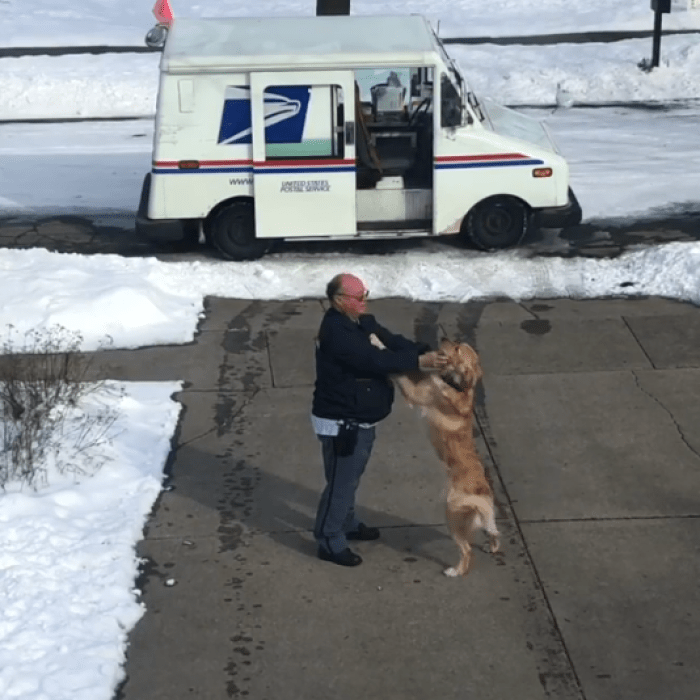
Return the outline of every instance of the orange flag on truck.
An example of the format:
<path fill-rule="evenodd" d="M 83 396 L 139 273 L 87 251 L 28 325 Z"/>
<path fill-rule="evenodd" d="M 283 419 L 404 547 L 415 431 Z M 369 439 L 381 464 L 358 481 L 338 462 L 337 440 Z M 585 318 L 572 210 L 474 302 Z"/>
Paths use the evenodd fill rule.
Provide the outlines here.
<path fill-rule="evenodd" d="M 169 26 L 173 19 L 173 13 L 168 0 L 157 0 L 153 8 L 153 12 L 159 24 L 161 24 Z"/>

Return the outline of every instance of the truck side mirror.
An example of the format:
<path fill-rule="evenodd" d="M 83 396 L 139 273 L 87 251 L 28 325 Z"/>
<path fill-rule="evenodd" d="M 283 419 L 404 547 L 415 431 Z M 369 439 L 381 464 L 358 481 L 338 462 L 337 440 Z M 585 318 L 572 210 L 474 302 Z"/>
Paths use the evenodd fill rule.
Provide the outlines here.
<path fill-rule="evenodd" d="M 444 74 L 441 81 L 441 126 L 446 127 L 451 127 L 460 126 L 462 122 L 462 111 L 463 107 L 459 95 L 451 82 Z"/>
<path fill-rule="evenodd" d="M 656 12 L 665 13 L 671 13 L 671 0 L 651 0 L 651 9 Z"/>
<path fill-rule="evenodd" d="M 157 24 L 145 35 L 145 44 L 150 48 L 162 48 L 164 45 L 167 37 L 168 29 L 165 25 Z"/>
<path fill-rule="evenodd" d="M 459 104 L 453 102 L 444 108 L 443 107 L 442 118 L 443 126 L 452 127 L 460 126 L 462 122 L 462 111 Z"/>

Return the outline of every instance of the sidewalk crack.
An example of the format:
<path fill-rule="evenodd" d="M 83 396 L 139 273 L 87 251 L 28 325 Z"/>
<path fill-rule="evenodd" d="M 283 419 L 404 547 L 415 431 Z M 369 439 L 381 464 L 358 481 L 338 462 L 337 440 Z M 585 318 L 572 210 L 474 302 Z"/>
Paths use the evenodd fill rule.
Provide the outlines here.
<path fill-rule="evenodd" d="M 689 442 L 683 430 L 671 411 L 660 400 L 641 385 L 639 376 L 636 371 L 632 371 L 632 376 L 634 377 L 637 388 L 644 394 L 650 398 L 662 408 L 669 416 L 682 442 L 693 455 L 700 460 L 700 454 Z"/>
<path fill-rule="evenodd" d="M 522 522 L 518 516 L 502 475 L 495 454 L 496 442 L 492 433 L 489 418 L 484 404 L 475 405 L 475 420 L 482 434 L 488 455 L 494 471 L 507 500 L 505 508 L 511 518 L 533 577 L 536 589 L 548 617 L 548 622 L 551 626 L 553 635 L 565 658 L 565 670 L 554 672 L 554 677 L 558 676 L 569 690 L 577 695 L 580 700 L 585 700 L 586 696 L 574 662 L 555 611 L 529 546 L 522 527 Z M 546 674 L 540 672 L 539 677 L 547 695 L 551 695 L 546 684 Z"/>
<path fill-rule="evenodd" d="M 636 342 L 643 353 L 647 359 L 650 365 L 654 369 L 658 369 L 644 347 L 632 328 L 629 323 L 627 317 L 623 316 L 622 315 L 621 319 Z"/>
<path fill-rule="evenodd" d="M 518 302 L 518 306 L 520 306 L 525 312 L 529 314 L 536 320 L 540 320 L 540 316 L 532 309 L 527 306 L 524 302 Z"/>
<path fill-rule="evenodd" d="M 272 360 L 272 356 L 270 338 L 269 333 L 267 330 L 263 332 L 264 337 L 269 373 L 270 371 L 271 385 L 272 389 L 278 388 L 276 384 L 275 377 L 274 369 Z"/>

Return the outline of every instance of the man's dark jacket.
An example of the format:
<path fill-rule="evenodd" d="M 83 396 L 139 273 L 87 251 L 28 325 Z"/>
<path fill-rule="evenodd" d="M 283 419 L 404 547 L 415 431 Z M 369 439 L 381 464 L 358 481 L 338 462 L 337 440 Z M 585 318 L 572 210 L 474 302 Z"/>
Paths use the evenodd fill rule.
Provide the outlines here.
<path fill-rule="evenodd" d="M 429 349 L 428 345 L 417 344 L 399 335 L 395 335 L 377 323 L 373 315 L 362 315 L 357 323 L 331 307 L 323 317 L 318 336 L 316 354 L 316 381 L 311 412 L 318 417 L 336 419 L 349 419 L 365 423 L 374 423 L 380 421 L 390 413 L 394 397 L 394 388 L 387 375 L 418 369 L 418 356 Z M 368 338 L 373 332 L 388 349 L 381 350 L 373 346 Z"/>

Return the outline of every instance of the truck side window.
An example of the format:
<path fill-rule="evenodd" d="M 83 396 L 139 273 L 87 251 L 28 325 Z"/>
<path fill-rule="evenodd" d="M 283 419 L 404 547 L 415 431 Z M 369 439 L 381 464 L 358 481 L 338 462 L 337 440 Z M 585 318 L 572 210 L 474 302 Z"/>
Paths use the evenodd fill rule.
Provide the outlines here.
<path fill-rule="evenodd" d="M 344 158 L 344 107 L 342 89 L 335 85 L 315 86 L 277 86 L 266 88 L 264 96 L 266 154 L 268 158 L 280 159 L 311 158 Z M 246 86 L 226 86 L 222 114 L 217 143 L 229 145 L 244 145 L 252 143 L 252 125 L 250 88 Z"/>
<path fill-rule="evenodd" d="M 271 86 L 266 89 L 264 95 L 265 117 L 265 147 L 266 157 L 270 159 L 342 158 L 344 149 L 343 124 L 343 102 L 342 89 L 336 85 L 315 85 L 311 86 Z"/>
<path fill-rule="evenodd" d="M 454 127 L 461 125 L 462 109 L 459 93 L 447 76 L 443 74 L 441 78 L 441 127 Z"/>
<path fill-rule="evenodd" d="M 373 122 L 380 123 L 399 123 L 408 119 L 407 106 L 410 98 L 411 76 L 410 69 L 406 68 L 382 68 L 360 69 L 355 71 L 356 82 L 359 87 L 363 113 Z"/>

